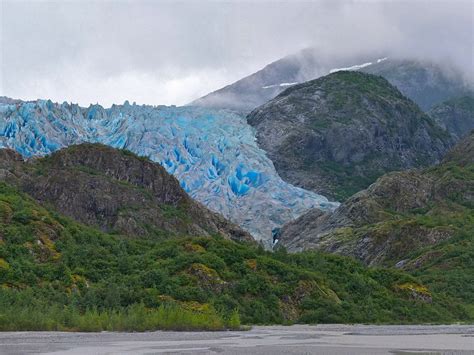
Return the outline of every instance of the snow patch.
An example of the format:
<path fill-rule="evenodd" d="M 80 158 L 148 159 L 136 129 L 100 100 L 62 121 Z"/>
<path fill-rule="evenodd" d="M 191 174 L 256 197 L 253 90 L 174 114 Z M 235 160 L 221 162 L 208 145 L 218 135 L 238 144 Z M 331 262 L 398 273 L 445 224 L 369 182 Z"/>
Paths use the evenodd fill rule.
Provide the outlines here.
<path fill-rule="evenodd" d="M 354 65 L 350 67 L 340 68 L 331 69 L 329 72 L 330 74 L 335 72 L 342 71 L 349 71 L 358 70 L 364 68 L 368 66 L 373 65 L 373 62 L 368 62 L 366 63 Z M 376 60 L 376 62 L 377 64 L 384 61 L 388 59 L 388 57 L 383 57 L 385 58 L 380 58 Z"/>
<path fill-rule="evenodd" d="M 276 87 L 283 87 L 290 86 L 298 84 L 298 82 L 288 82 L 290 83 L 285 83 L 275 84 L 261 87 L 264 89 L 266 89 Z"/>
<path fill-rule="evenodd" d="M 343 68 L 339 68 L 331 69 L 329 73 L 332 73 L 340 71 L 347 71 L 358 70 L 368 66 L 372 65 L 372 62 L 369 62 L 361 64 L 357 65 L 354 65 L 350 67 Z"/>

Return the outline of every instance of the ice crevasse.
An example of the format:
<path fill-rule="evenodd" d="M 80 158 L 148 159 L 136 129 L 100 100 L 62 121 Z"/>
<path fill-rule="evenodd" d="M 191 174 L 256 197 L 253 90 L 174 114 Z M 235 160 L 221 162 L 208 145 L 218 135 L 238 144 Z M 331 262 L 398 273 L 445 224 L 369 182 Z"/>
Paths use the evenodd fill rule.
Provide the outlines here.
<path fill-rule="evenodd" d="M 245 117 L 231 111 L 192 107 L 130 105 L 128 102 L 105 109 L 99 105 L 92 105 L 87 108 L 67 103 L 58 104 L 46 99 L 28 102 L 0 103 L 0 148 L 12 148 L 26 157 L 45 155 L 63 147 L 84 142 L 102 143 L 117 148 L 126 149 L 159 163 L 179 180 L 183 189 L 192 197 L 246 229 L 256 238 L 269 242 L 272 230 L 297 217 L 310 208 L 334 209 L 337 204 L 320 195 L 294 186 L 283 181 L 277 173 L 271 161 L 257 145 L 253 128 L 247 124 Z"/>

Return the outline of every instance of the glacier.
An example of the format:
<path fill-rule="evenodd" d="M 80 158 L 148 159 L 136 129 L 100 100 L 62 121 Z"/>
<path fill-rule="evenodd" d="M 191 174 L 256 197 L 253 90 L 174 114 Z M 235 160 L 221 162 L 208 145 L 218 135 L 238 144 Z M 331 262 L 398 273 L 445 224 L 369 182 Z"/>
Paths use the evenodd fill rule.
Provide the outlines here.
<path fill-rule="evenodd" d="M 97 104 L 86 108 L 65 102 L 60 104 L 48 100 L 26 101 L 0 101 L 0 148 L 12 148 L 25 157 L 42 156 L 64 147 L 85 142 L 101 143 L 117 148 L 126 149 L 159 163 L 179 180 L 182 187 L 190 196 L 241 226 L 266 245 L 271 244 L 272 230 L 297 217 L 310 208 L 335 209 L 339 203 L 329 201 L 325 197 L 284 182 L 277 173 L 272 162 L 257 145 L 254 131 L 243 116 L 230 110 L 195 107 L 153 106 L 126 103 L 105 108 Z"/>

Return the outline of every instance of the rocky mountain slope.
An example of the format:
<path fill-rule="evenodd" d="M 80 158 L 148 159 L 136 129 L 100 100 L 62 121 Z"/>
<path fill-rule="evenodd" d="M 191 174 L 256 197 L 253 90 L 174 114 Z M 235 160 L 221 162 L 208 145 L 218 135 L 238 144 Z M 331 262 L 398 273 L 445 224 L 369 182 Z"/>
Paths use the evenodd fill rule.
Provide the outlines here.
<path fill-rule="evenodd" d="M 467 135 L 470 131 L 474 129 L 474 96 L 469 96 L 456 97 L 437 105 L 428 112 L 429 116 L 442 127 L 452 134 L 457 140 Z"/>
<path fill-rule="evenodd" d="M 179 180 L 181 186 L 190 196 L 249 231 L 255 238 L 267 240 L 271 239 L 271 230 L 297 217 L 309 208 L 318 207 L 325 209 L 336 207 L 324 197 L 286 183 L 279 177 L 271 161 L 256 144 L 255 133 L 243 117 L 229 111 L 185 107 L 143 106 L 124 104 L 105 109 L 98 104 L 83 108 L 74 104 L 56 104 L 49 101 L 39 100 L 32 102 L 12 102 L 0 105 L 0 147 L 14 149 L 26 157 L 49 154 L 60 148 L 84 142 L 98 142 L 117 148 L 124 148 L 159 163 Z"/>
<path fill-rule="evenodd" d="M 201 236 L 220 234 L 230 239 L 252 241 L 252 237 L 235 225 L 190 198 L 180 186 L 179 182 L 161 166 L 144 158 L 140 158 L 131 153 L 96 144 L 83 144 L 63 149 L 44 158 L 24 161 L 19 154 L 11 150 L 0 150 L 0 179 L 18 187 L 44 205 L 50 206 L 57 211 L 82 223 L 100 228 L 103 231 L 117 233 L 133 237 L 149 236 L 164 238 L 187 235 Z"/>
<path fill-rule="evenodd" d="M 99 331 L 103 330 L 138 331 L 162 329 L 197 329 L 218 330 L 228 327 L 239 328 L 239 318 L 246 324 L 258 324 L 303 322 L 308 323 L 406 323 L 472 321 L 474 314 L 469 313 L 469 303 L 430 289 L 406 272 L 368 268 L 349 258 L 312 252 L 299 254 L 271 253 L 248 243 L 238 243 L 218 237 L 186 237 L 163 240 L 155 238 L 131 238 L 102 232 L 74 221 L 38 204 L 35 199 L 0 181 L 0 330 L 63 330 Z M 52 158 L 55 166 L 74 167 L 78 157 L 64 150 Z M 109 178 L 123 177 L 119 168 L 107 172 Z M 110 198 L 119 199 L 118 191 L 111 191 Z M 85 163 L 93 164 L 88 156 Z"/>
<path fill-rule="evenodd" d="M 227 86 L 194 101 L 190 105 L 212 108 L 229 108 L 245 112 L 250 111 L 272 99 L 289 87 L 295 84 L 313 80 L 339 70 L 358 70 L 368 73 L 382 76 L 395 86 L 406 96 L 415 102 L 424 110 L 429 110 L 435 105 L 450 98 L 462 95 L 473 90 L 473 83 L 466 83 L 460 72 L 448 66 L 441 66 L 430 62 L 417 60 L 388 58 L 381 57 L 377 59 L 367 56 L 351 56 L 345 57 L 329 56 L 314 49 L 306 49 L 271 63 L 262 69 Z"/>
<path fill-rule="evenodd" d="M 190 103 L 189 105 L 211 108 L 228 108 L 239 111 L 248 112 L 270 100 L 289 87 L 298 83 L 304 82 L 327 74 L 335 66 L 346 66 L 360 59 L 352 58 L 348 59 L 342 58 L 327 58 L 322 53 L 317 53 L 311 49 L 305 49 L 295 54 L 287 56 L 267 65 L 262 69 L 227 86 L 209 94 Z"/>
<path fill-rule="evenodd" d="M 436 270 L 438 275 L 443 269 L 446 277 L 448 271 L 452 273 L 454 279 L 468 277 L 471 284 L 474 280 L 474 264 L 470 258 L 474 252 L 474 131 L 453 149 L 439 165 L 423 170 L 415 170 L 391 173 L 383 176 L 367 189 L 355 194 L 332 213 L 322 213 L 316 210 L 311 211 L 285 226 L 281 233 L 281 243 L 291 251 L 298 251 L 308 249 L 317 249 L 351 256 L 371 265 L 395 266 L 412 270 L 427 269 Z M 474 294 L 472 287 L 470 297 Z"/>
<path fill-rule="evenodd" d="M 428 111 L 436 105 L 451 98 L 461 96 L 473 92 L 474 88 L 474 84 L 466 82 L 461 73 L 455 69 L 446 65 L 442 66 L 431 62 L 425 61 L 394 59 L 389 59 L 360 69 L 362 72 L 381 76 L 386 79 L 406 96 L 416 103 L 423 111 Z"/>
<path fill-rule="evenodd" d="M 449 134 L 438 126 L 411 101 L 405 97 L 393 86 L 381 77 L 352 71 L 338 71 L 330 75 L 289 88 L 272 100 L 256 109 L 248 117 L 248 122 L 256 129 L 259 146 L 265 150 L 283 179 L 295 185 L 338 199 L 343 199 L 366 187 L 378 177 L 387 172 L 432 164 L 439 160 L 451 145 L 453 141 Z"/>

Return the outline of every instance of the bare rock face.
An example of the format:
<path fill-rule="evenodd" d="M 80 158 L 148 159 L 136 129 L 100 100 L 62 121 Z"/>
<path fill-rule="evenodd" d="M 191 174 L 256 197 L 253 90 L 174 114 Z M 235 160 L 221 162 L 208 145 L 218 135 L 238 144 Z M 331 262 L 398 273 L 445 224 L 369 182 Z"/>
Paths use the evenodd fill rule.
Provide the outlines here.
<path fill-rule="evenodd" d="M 280 243 L 290 251 L 298 251 L 310 249 L 317 249 L 354 257 L 370 265 L 404 266 L 409 260 L 404 260 L 409 253 L 424 247 L 435 245 L 454 236 L 460 232 L 465 232 L 473 214 L 474 196 L 474 131 L 452 149 L 440 165 L 423 170 L 413 170 L 386 174 L 365 190 L 361 191 L 350 198 L 332 213 L 311 210 L 294 221 L 285 225 L 281 231 Z"/>
<path fill-rule="evenodd" d="M 470 131 L 472 132 L 463 139 L 447 153 L 442 162 L 446 164 L 452 163 L 464 167 L 469 165 L 473 163 L 474 151 L 474 138 L 473 140 L 474 131 Z"/>
<path fill-rule="evenodd" d="M 248 117 L 248 122 L 256 128 L 258 143 L 268 154 L 282 178 L 295 185 L 341 200 L 368 186 L 380 176 L 390 171 L 427 166 L 439 161 L 455 140 L 419 109 L 417 105 L 402 95 L 398 90 L 382 77 L 356 72 L 342 71 L 289 88 L 272 100 L 254 110 Z"/>
<path fill-rule="evenodd" d="M 416 103 L 423 111 L 427 112 L 436 105 L 451 98 L 458 97 L 472 92 L 474 87 L 472 82 L 467 82 L 460 71 L 446 63 L 442 65 L 427 61 L 408 59 L 401 59 L 389 58 L 361 69 L 362 72 L 381 76 L 386 79 L 406 96 Z"/>
<path fill-rule="evenodd" d="M 431 110 L 428 113 L 438 124 L 449 132 L 457 139 L 461 139 L 470 133 L 470 131 L 474 129 L 474 95 L 467 95 L 460 97 L 454 98 L 437 105 Z"/>
<path fill-rule="evenodd" d="M 221 234 L 229 239 L 253 241 L 251 236 L 221 216 L 209 210 L 199 203 L 191 199 L 180 186 L 179 182 L 160 165 L 126 151 L 122 151 L 97 144 L 82 144 L 64 149 L 44 158 L 23 161 L 20 155 L 10 150 L 0 150 L 0 178 L 17 186 L 40 202 L 51 206 L 59 212 L 82 223 L 98 227 L 107 232 L 115 232 L 133 237 L 150 236 L 164 237 L 184 235 L 204 235 Z"/>

